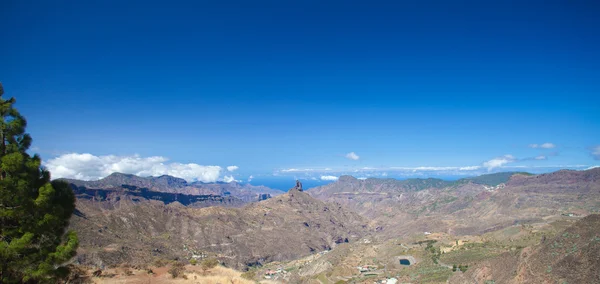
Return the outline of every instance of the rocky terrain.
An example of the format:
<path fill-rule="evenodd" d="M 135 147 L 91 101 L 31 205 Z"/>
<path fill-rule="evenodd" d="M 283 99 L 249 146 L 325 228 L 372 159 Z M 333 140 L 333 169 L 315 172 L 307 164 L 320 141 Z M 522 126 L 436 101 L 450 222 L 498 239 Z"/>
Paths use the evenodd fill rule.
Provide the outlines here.
<path fill-rule="evenodd" d="M 585 215 L 600 211 L 600 169 L 596 168 L 585 171 L 573 171 L 565 170 L 547 174 L 535 175 L 516 173 L 508 175 L 504 174 L 505 180 L 498 180 L 498 176 L 489 176 L 484 179 L 468 179 L 451 182 L 433 179 L 415 179 L 400 181 L 392 179 L 371 179 L 361 180 L 348 176 L 342 176 L 337 182 L 308 190 L 310 194 L 322 200 L 340 203 L 371 219 L 371 226 L 377 227 L 382 237 L 387 238 L 400 235 L 407 236 L 424 232 L 443 232 L 453 235 L 471 235 L 480 234 L 501 229 L 517 223 L 521 224 L 537 222 L 548 216 L 571 213 Z M 490 184 L 490 180 L 497 181 Z"/>
<path fill-rule="evenodd" d="M 248 184 L 240 184 L 234 181 L 229 183 L 221 182 L 211 183 L 195 182 L 189 183 L 183 179 L 165 175 L 157 177 L 141 177 L 129 174 L 114 173 L 104 178 L 94 181 L 87 181 L 68 179 L 63 179 L 79 188 L 94 189 L 109 189 L 120 188 L 124 185 L 128 187 L 143 188 L 151 191 L 167 193 L 193 195 L 209 195 L 232 196 L 246 202 L 257 201 L 260 194 L 269 194 L 273 197 L 284 192 L 263 186 L 255 186 Z"/>
<path fill-rule="evenodd" d="M 464 273 L 457 273 L 450 279 L 449 283 L 591 283 L 600 283 L 600 230 L 600 215 L 592 214 L 580 220 L 552 238 L 544 238 L 539 245 L 525 248 L 519 252 L 506 253 L 496 257 L 481 262 Z"/>
<path fill-rule="evenodd" d="M 176 202 L 184 206 L 197 207 L 222 206 L 225 207 L 239 207 L 246 203 L 240 199 L 230 196 L 223 196 L 210 194 L 206 195 L 192 195 L 177 193 L 172 193 L 147 190 L 147 188 L 139 188 L 135 186 L 123 185 L 116 187 L 109 187 L 102 189 L 87 188 L 83 186 L 78 186 L 70 184 L 81 206 L 86 200 L 90 206 L 98 206 L 102 208 L 113 208 L 121 200 L 127 200 L 134 203 L 152 200 L 160 201 L 167 204 Z"/>
<path fill-rule="evenodd" d="M 130 197 L 111 201 L 110 206 L 102 204 L 108 202 L 91 199 L 78 199 L 77 204 L 78 211 L 71 221 L 71 228 L 78 232 L 81 244 L 76 262 L 82 264 L 100 267 L 126 263 L 146 265 L 157 259 L 177 259 L 187 261 L 193 258 L 215 257 L 229 266 L 240 268 L 258 265 L 272 261 L 291 260 L 317 251 L 328 250 L 339 244 L 354 241 L 368 233 L 369 229 L 365 220 L 357 214 L 346 210 L 339 205 L 319 201 L 305 193 L 294 189 L 287 193 L 264 201 L 249 204 L 241 208 L 229 208 L 218 206 L 203 208 L 192 208 L 184 206 L 178 202 L 167 204 L 160 201 L 151 200 L 136 202 Z"/>
<path fill-rule="evenodd" d="M 194 259 L 216 258 L 224 265 L 248 272 L 255 281 L 273 283 L 371 283 L 395 279 L 401 283 L 561 283 L 593 283 L 597 281 L 599 216 L 593 214 L 600 211 L 600 168 L 583 171 L 562 171 L 539 175 L 520 173 L 501 173 L 453 181 L 433 179 L 371 179 L 361 180 L 345 175 L 336 182 L 302 192 L 296 189 L 260 202 L 247 203 L 233 196 L 184 194 L 150 190 L 179 186 L 184 189 L 193 185 L 162 177 L 153 185 L 145 179 L 134 178 L 132 184 L 127 184 L 117 175 L 99 183 L 71 183 L 77 195 L 77 212 L 70 225 L 79 233 L 81 244 L 75 263 L 96 268 L 118 267 L 124 263 L 142 268 L 162 260 L 189 262 Z"/>

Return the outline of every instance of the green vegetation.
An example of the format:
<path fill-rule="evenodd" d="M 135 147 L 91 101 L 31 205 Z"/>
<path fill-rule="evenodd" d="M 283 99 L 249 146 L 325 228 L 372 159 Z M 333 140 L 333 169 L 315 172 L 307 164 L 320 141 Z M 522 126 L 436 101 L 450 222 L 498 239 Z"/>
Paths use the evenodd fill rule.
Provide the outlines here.
<path fill-rule="evenodd" d="M 447 181 L 439 179 L 433 178 L 422 179 L 418 178 L 411 178 L 413 179 L 408 179 L 400 181 L 400 183 L 404 186 L 409 188 L 415 191 L 419 191 L 431 188 L 443 188 L 450 185 L 452 182 Z"/>
<path fill-rule="evenodd" d="M 33 141 L 25 131 L 27 120 L 12 106 L 16 103 L 14 97 L 7 100 L 2 98 L 3 90 L 0 84 L 0 252 L 0 283 L 55 283 L 60 278 L 66 278 L 69 274 L 68 268 L 62 265 L 75 255 L 78 244 L 78 237 L 73 231 L 66 232 L 69 220 L 75 209 L 75 198 L 73 192 L 65 182 L 50 182 L 50 173 L 41 166 L 41 159 L 38 155 L 30 156 L 27 151 Z"/>
<path fill-rule="evenodd" d="M 464 245 L 461 249 L 456 250 L 440 255 L 441 262 L 448 263 L 460 264 L 463 263 L 470 263 L 470 264 L 496 256 L 506 251 L 507 250 L 503 248 L 489 243 L 473 243 Z"/>
<path fill-rule="evenodd" d="M 189 261 L 191 265 L 195 265 L 194 266 L 198 264 L 198 261 L 196 259 L 192 258 L 193 259 L 189 259 L 191 260 Z"/>
<path fill-rule="evenodd" d="M 426 283 L 435 282 L 433 283 L 445 282 L 451 276 L 453 272 L 449 269 L 429 262 L 430 263 L 420 263 L 410 270 L 407 269 L 406 272 L 402 271 L 400 275 L 407 273 L 411 280 L 418 283 Z"/>
<path fill-rule="evenodd" d="M 168 271 L 169 274 L 171 274 L 172 278 L 183 277 L 185 276 L 185 266 L 183 262 L 181 262 L 177 261 L 172 264 Z"/>
<path fill-rule="evenodd" d="M 439 259 L 441 255 L 441 251 L 439 247 L 435 247 L 432 245 L 436 242 L 427 242 L 427 247 L 426 245 L 425 251 L 431 254 L 431 258 L 434 264 L 438 264 L 439 263 Z"/>
<path fill-rule="evenodd" d="M 326 274 L 325 276 L 325 273 L 323 273 L 319 274 L 316 278 L 318 280 L 322 283 L 330 283 L 329 279 L 328 281 Z"/>
<path fill-rule="evenodd" d="M 465 272 L 468 268 L 469 266 L 468 265 L 464 265 L 464 266 L 461 264 L 457 266 L 458 265 L 454 264 L 452 270 L 453 271 L 458 271 Z"/>
<path fill-rule="evenodd" d="M 219 264 L 219 261 L 217 259 L 213 258 L 208 258 L 204 260 L 203 260 L 200 265 L 204 275 L 207 271 L 215 267 Z"/>
<path fill-rule="evenodd" d="M 524 172 L 501 172 L 499 173 L 487 174 L 474 177 L 461 179 L 455 182 L 458 184 L 462 184 L 466 183 L 471 182 L 478 184 L 486 185 L 491 186 L 496 186 L 502 183 L 506 183 L 512 176 L 518 174 L 530 176 L 534 174 Z"/>
<path fill-rule="evenodd" d="M 247 271 L 241 274 L 241 277 L 248 280 L 253 280 L 256 276 L 256 272 L 254 270 L 250 270 L 248 271 Z"/>
<path fill-rule="evenodd" d="M 161 258 L 156 258 L 153 263 L 154 266 L 159 267 L 163 267 L 167 265 L 172 261 Z"/>

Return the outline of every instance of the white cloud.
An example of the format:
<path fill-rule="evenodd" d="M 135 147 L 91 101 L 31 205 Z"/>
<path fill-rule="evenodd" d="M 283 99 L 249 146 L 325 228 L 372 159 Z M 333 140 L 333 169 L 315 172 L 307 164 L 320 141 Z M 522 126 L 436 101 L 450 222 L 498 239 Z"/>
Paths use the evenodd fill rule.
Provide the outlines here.
<path fill-rule="evenodd" d="M 556 147 L 556 145 L 552 143 L 546 142 L 547 143 L 539 144 L 530 144 L 529 147 L 532 148 L 536 148 L 551 149 Z"/>
<path fill-rule="evenodd" d="M 557 147 L 552 143 L 545 143 L 539 146 L 541 147 L 539 148 L 550 149 Z"/>
<path fill-rule="evenodd" d="M 533 159 L 538 160 L 546 160 L 547 158 L 547 157 L 543 155 L 538 155 L 540 156 L 537 156 Z"/>
<path fill-rule="evenodd" d="M 467 166 L 463 167 L 459 167 L 459 170 L 462 171 L 470 171 L 477 170 L 481 168 L 480 166 Z"/>
<path fill-rule="evenodd" d="M 338 180 L 338 177 L 334 176 L 321 176 L 321 178 L 320 176 L 321 180 L 328 181 L 334 181 Z"/>
<path fill-rule="evenodd" d="M 239 167 L 234 165 L 232 166 L 228 166 L 227 169 L 230 173 L 231 172 L 238 170 L 236 169 L 239 169 Z"/>
<path fill-rule="evenodd" d="M 234 181 L 238 181 L 232 176 L 224 176 L 223 179 L 224 182 L 229 183 Z"/>
<path fill-rule="evenodd" d="M 345 157 L 352 160 L 359 160 L 360 157 L 354 152 L 351 152 L 347 154 L 346 153 Z"/>
<path fill-rule="evenodd" d="M 252 175 L 250 175 L 247 180 L 247 182 L 251 182 L 254 178 L 254 176 Z"/>
<path fill-rule="evenodd" d="M 140 176 L 152 176 L 169 175 L 191 181 L 214 182 L 219 178 L 222 168 L 219 166 L 206 166 L 193 163 L 185 164 L 172 162 L 167 164 L 168 159 L 160 156 L 146 157 L 140 157 L 139 155 L 127 156 L 117 156 L 113 155 L 97 156 L 87 153 L 81 154 L 75 153 L 61 155 L 51 159 L 43 164 L 51 173 L 53 178 L 71 178 L 85 180 L 96 180 L 107 176 L 115 172 L 130 174 L 134 174 Z"/>
<path fill-rule="evenodd" d="M 441 167 L 431 166 L 420 166 L 418 167 L 390 167 L 390 169 L 397 170 L 403 170 L 416 172 L 417 171 L 454 171 L 458 170 L 463 171 L 469 171 L 476 170 L 482 168 L 479 166 L 464 166 L 460 167 L 452 166 Z"/>
<path fill-rule="evenodd" d="M 596 146 L 592 148 L 592 152 L 591 153 L 594 158 L 594 159 L 599 160 L 600 160 L 600 145 Z"/>
<path fill-rule="evenodd" d="M 487 168 L 489 172 L 490 171 L 495 168 L 501 167 L 502 166 L 508 163 L 513 162 L 517 159 L 514 156 L 510 155 L 503 155 L 505 156 L 495 158 L 490 160 L 483 163 L 483 167 Z"/>
<path fill-rule="evenodd" d="M 585 169 L 586 170 L 590 170 L 596 168 L 600 168 L 600 166 L 596 165 L 594 166 L 592 166 Z"/>
<path fill-rule="evenodd" d="M 306 169 L 301 169 L 292 168 L 288 169 L 284 169 L 280 171 L 285 172 L 311 172 L 316 170 L 308 168 Z"/>

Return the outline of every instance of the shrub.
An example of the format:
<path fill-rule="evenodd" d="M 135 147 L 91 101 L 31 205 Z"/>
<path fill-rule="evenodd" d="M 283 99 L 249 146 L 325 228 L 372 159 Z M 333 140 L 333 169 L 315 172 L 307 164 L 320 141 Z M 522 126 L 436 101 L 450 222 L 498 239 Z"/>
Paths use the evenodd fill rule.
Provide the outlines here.
<path fill-rule="evenodd" d="M 153 265 L 157 267 L 163 267 L 169 264 L 170 262 L 170 261 L 165 259 L 159 258 L 158 258 L 154 261 Z"/>
<path fill-rule="evenodd" d="M 198 263 L 196 259 L 192 258 L 191 260 L 190 258 L 190 264 L 195 266 L 196 264 L 197 266 L 197 262 Z"/>
<path fill-rule="evenodd" d="M 179 276 L 184 276 L 185 269 L 185 265 L 181 262 L 174 262 L 171 266 L 168 272 L 174 278 L 181 277 Z"/>
<path fill-rule="evenodd" d="M 124 267 L 123 270 L 123 274 L 127 276 L 129 276 L 133 275 L 133 274 L 132 270 L 128 267 Z"/>
<path fill-rule="evenodd" d="M 248 271 L 243 273 L 242 272 L 241 277 L 245 279 L 252 280 L 256 277 L 256 272 L 254 271 Z"/>
<path fill-rule="evenodd" d="M 204 274 L 210 269 L 214 268 L 215 267 L 219 264 L 219 261 L 217 259 L 213 258 L 207 258 L 201 262 L 201 268 Z"/>

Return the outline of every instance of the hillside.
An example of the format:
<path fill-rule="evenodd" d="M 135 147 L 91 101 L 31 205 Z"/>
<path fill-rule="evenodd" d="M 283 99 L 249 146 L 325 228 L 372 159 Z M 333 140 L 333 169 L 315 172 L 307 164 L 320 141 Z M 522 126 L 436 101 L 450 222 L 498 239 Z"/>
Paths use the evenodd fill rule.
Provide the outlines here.
<path fill-rule="evenodd" d="M 166 204 L 174 203 L 176 202 L 185 206 L 196 207 L 222 206 L 227 207 L 239 207 L 246 203 L 240 199 L 230 196 L 224 196 L 208 194 L 209 195 L 193 195 L 155 191 L 148 190 L 147 188 L 139 188 L 135 186 L 125 185 L 103 189 L 99 189 L 87 188 L 83 186 L 77 186 L 74 184 L 69 184 L 81 205 L 84 200 L 95 201 L 91 204 L 102 204 L 102 208 L 111 208 L 121 200 L 127 200 L 134 203 L 152 200 L 160 201 Z"/>
<path fill-rule="evenodd" d="M 600 210 L 600 168 L 583 171 L 560 171 L 547 174 L 531 176 L 513 173 L 502 186 L 489 186 L 472 182 L 446 183 L 433 180 L 414 180 L 400 181 L 389 179 L 373 179 L 361 180 L 346 176 L 333 183 L 309 190 L 310 194 L 322 200 L 339 203 L 369 218 L 372 226 L 379 228 L 380 234 L 384 237 L 415 234 L 427 231 L 434 232 L 443 232 L 455 235 L 464 235 L 479 234 L 500 229 L 516 223 L 536 222 L 548 216 L 571 213 L 586 215 Z"/>
<path fill-rule="evenodd" d="M 187 208 L 176 202 L 168 205 L 158 201 L 132 202 L 126 199 L 116 200 L 110 207 L 104 206 L 105 201 L 93 200 L 78 200 L 77 207 L 80 212 L 71 220 L 71 228 L 78 232 L 81 244 L 77 258 L 78 263 L 100 267 L 127 263 L 143 265 L 148 264 L 157 259 L 177 259 L 188 260 L 195 256 L 212 255 L 229 265 L 240 268 L 273 261 L 290 260 L 318 251 L 331 249 L 340 243 L 351 242 L 368 233 L 367 222 L 360 216 L 346 210 L 340 206 L 320 201 L 303 192 L 292 190 L 287 193 L 265 201 L 250 204 L 241 208 L 210 207 L 206 208 Z"/>
<path fill-rule="evenodd" d="M 510 180 L 512 176 L 517 175 L 531 176 L 532 174 L 524 172 L 502 172 L 498 173 L 486 174 L 474 177 L 460 179 L 460 180 L 456 181 L 456 184 L 466 183 L 471 182 L 477 184 L 492 186 L 496 186 L 502 183 L 506 183 Z"/>
<path fill-rule="evenodd" d="M 546 239 L 544 237 L 539 245 L 523 249 L 520 253 L 507 253 L 495 258 L 487 260 L 471 268 L 466 273 L 457 273 L 450 279 L 449 283 L 555 283 L 600 283 L 600 234 L 600 215 L 594 214 L 581 219 L 571 226 L 554 237 Z"/>
<path fill-rule="evenodd" d="M 62 179 L 80 188 L 93 189 L 111 189 L 127 187 L 133 187 L 157 192 L 192 195 L 209 195 L 232 196 L 242 200 L 246 202 L 257 201 L 259 194 L 269 194 L 273 197 L 284 192 L 263 186 L 255 186 L 248 184 L 240 184 L 236 182 L 225 183 L 223 182 L 210 183 L 196 182 L 188 183 L 183 179 L 165 175 L 157 177 L 140 177 L 135 175 L 118 173 L 111 173 L 113 174 L 99 180 L 92 181 L 88 181 L 69 179 Z"/>

